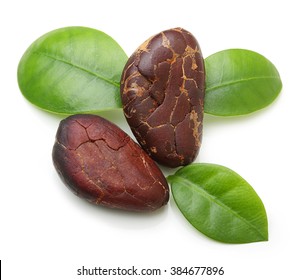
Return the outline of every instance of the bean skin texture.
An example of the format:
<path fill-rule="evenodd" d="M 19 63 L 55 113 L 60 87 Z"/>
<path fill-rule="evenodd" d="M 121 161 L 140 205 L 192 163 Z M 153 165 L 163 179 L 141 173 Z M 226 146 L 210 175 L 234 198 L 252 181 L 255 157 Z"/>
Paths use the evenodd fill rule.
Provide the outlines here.
<path fill-rule="evenodd" d="M 163 174 L 154 161 L 146 154 L 144 150 L 116 125 L 101 117 L 87 114 L 70 116 L 60 122 L 56 136 L 56 140 L 53 148 L 52 155 L 54 165 L 62 180 L 71 191 L 78 196 L 92 203 L 108 207 L 132 211 L 153 211 L 167 204 L 169 197 L 169 189 L 168 184 Z"/>
<path fill-rule="evenodd" d="M 128 60 L 123 70 L 120 87 L 124 113 L 134 135 L 144 150 L 156 161 L 169 167 L 176 167 L 189 164 L 194 161 L 198 154 L 201 145 L 202 135 L 202 126 L 204 109 L 205 77 L 204 61 L 199 44 L 191 33 L 181 28 L 175 28 L 161 32 L 145 41 L 132 55 Z"/>

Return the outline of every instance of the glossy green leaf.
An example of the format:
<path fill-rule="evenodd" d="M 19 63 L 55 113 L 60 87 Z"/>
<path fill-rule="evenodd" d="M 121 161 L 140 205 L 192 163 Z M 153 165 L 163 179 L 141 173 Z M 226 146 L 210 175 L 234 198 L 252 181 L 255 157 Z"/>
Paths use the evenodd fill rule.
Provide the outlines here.
<path fill-rule="evenodd" d="M 205 113 L 222 116 L 230 116 L 247 114 L 256 111 L 265 107 L 272 103 L 279 94 L 282 88 L 282 84 L 279 73 L 273 64 L 263 56 L 255 52 L 242 49 L 229 49 L 213 54 L 205 59 L 206 79 Z"/>
<path fill-rule="evenodd" d="M 266 212 L 263 203 L 252 187 L 241 177 L 233 171 L 223 166 L 212 164 L 202 164 L 194 164 L 181 168 L 173 175 L 168 176 L 168 181 L 170 182 L 173 196 L 178 207 L 187 220 L 198 230 L 209 237 L 216 240 L 227 243 L 247 243 L 268 240 L 268 229 Z"/>
<path fill-rule="evenodd" d="M 127 60 L 127 56 L 122 49 L 111 37 L 104 33 L 94 29 L 83 27 L 66 27 L 49 32 L 38 39 L 29 47 L 22 57 L 18 67 L 18 81 L 20 89 L 24 96 L 32 103 L 41 108 L 52 112 L 65 114 L 84 113 L 89 113 L 116 108 L 122 108 L 119 91 L 121 74 L 124 66 Z"/>

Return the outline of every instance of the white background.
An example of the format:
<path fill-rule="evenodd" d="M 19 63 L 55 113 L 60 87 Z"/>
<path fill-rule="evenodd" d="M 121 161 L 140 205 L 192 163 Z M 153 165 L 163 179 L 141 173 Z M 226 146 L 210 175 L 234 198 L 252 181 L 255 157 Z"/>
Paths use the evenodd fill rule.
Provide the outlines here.
<path fill-rule="evenodd" d="M 83 266 L 90 268 L 101 266 L 107 268 L 128 267 L 168 269 L 172 266 L 214 266 L 223 267 L 226 273 L 222 276 L 178 276 L 134 277 L 138 279 L 272 279 L 298 279 L 298 238 L 299 234 L 298 217 L 299 171 L 298 156 L 298 109 L 299 104 L 298 81 L 298 8 L 296 0 L 270 1 L 257 0 L 243 1 L 224 0 L 164 1 L 75 1 L 54 0 L 48 1 L 11 1 L 0 1 L 0 47 L 1 145 L 0 162 L 1 166 L 0 209 L 0 258 L 2 262 L 2 276 L 4 280 L 27 279 L 65 279 L 132 279 L 132 277 L 122 277 L 76 276 L 77 269 Z M 73 25 L 87 26 L 101 30 L 113 37 L 123 48 L 128 56 L 148 37 L 165 29 L 179 26 L 191 31 L 199 41 L 204 57 L 226 48 L 245 48 L 261 53 L 274 63 L 280 73 L 283 83 L 283 89 L 279 97 L 271 106 L 249 116 L 233 118 L 221 118 L 205 116 L 202 148 L 197 161 L 222 164 L 236 171 L 250 183 L 262 199 L 266 208 L 269 222 L 269 241 L 242 245 L 229 245 L 213 241 L 195 230 L 181 215 L 172 198 L 165 208 L 152 214 L 138 214 L 113 211 L 91 205 L 73 195 L 61 182 L 52 165 L 51 151 L 60 118 L 39 110 L 26 101 L 19 90 L 16 75 L 18 62 L 28 46 L 41 35 L 54 29 Z M 102 114 L 130 133 L 121 111 Z M 166 175 L 174 171 L 163 169 Z"/>

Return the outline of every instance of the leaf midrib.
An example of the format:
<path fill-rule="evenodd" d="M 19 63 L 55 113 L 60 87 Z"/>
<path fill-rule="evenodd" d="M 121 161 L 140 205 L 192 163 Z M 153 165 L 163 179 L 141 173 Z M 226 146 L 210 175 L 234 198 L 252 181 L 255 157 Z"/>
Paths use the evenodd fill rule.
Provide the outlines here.
<path fill-rule="evenodd" d="M 224 209 L 228 212 L 229 212 L 236 217 L 240 219 L 240 220 L 251 228 L 253 228 L 264 240 L 265 238 L 265 236 L 260 232 L 258 228 L 243 217 L 241 216 L 231 208 L 227 206 L 227 205 L 223 203 L 214 196 L 210 195 L 208 192 L 203 189 L 199 187 L 194 183 L 188 180 L 183 177 L 176 175 L 175 176 L 179 178 L 183 185 L 188 186 L 190 186 L 191 185 L 193 190 L 199 193 L 210 201 L 215 203 Z"/>
<path fill-rule="evenodd" d="M 209 87 L 206 88 L 206 92 L 213 90 L 215 90 L 219 88 L 226 87 L 236 84 L 241 83 L 243 83 L 254 80 L 258 80 L 265 79 L 263 80 L 270 79 L 275 79 L 279 80 L 281 79 L 277 76 L 263 76 L 259 77 L 253 77 L 242 79 L 228 81 L 224 83 L 217 83 L 215 86 Z"/>
<path fill-rule="evenodd" d="M 106 78 L 107 77 L 102 76 L 97 73 L 91 71 L 79 65 L 75 64 L 63 59 L 47 53 L 39 51 L 34 51 L 32 52 L 38 55 L 41 55 L 56 61 L 69 65 L 87 73 L 96 77 L 97 78 L 102 80 L 114 86 L 119 88 L 120 86 L 120 84 L 116 82 Z"/>

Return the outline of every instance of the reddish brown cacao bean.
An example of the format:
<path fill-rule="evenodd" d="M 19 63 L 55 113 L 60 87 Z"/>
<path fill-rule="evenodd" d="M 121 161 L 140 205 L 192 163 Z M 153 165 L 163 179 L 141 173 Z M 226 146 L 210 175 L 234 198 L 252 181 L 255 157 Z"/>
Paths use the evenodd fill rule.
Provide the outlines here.
<path fill-rule="evenodd" d="M 98 116 L 85 114 L 87 115 L 73 115 L 61 121 L 58 129 L 52 154 L 54 166 L 67 187 L 74 193 L 92 203 L 114 208 L 136 211 L 152 211 L 157 209 L 166 204 L 169 198 L 169 190 L 167 182 L 163 174 L 156 164 L 127 134 L 114 124 L 105 119 Z"/>
<path fill-rule="evenodd" d="M 142 44 L 131 56 L 124 67 L 121 80 L 121 95 L 124 113 L 133 133 L 140 144 L 150 156 L 158 162 L 170 167 L 190 164 L 197 156 L 201 144 L 205 82 L 204 60 L 198 43 L 191 33 L 181 28 L 174 28 L 160 33 L 152 37 Z"/>

